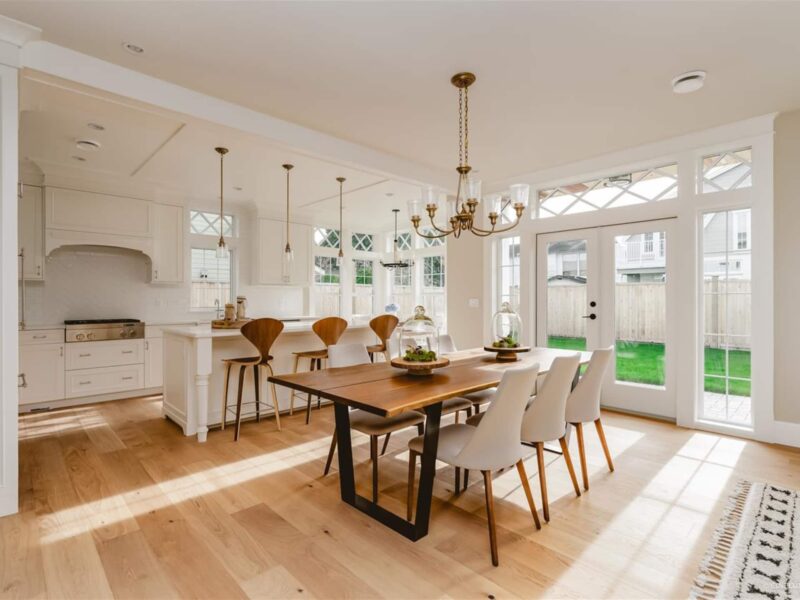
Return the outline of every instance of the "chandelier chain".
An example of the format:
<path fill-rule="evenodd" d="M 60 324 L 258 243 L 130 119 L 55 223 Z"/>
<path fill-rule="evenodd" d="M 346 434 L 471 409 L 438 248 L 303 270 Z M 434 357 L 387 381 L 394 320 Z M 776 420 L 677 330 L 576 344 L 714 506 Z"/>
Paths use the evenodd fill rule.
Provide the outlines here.
<path fill-rule="evenodd" d="M 464 91 L 464 163 L 469 166 L 469 99 L 468 101 L 469 88 L 465 88 Z"/>
<path fill-rule="evenodd" d="M 459 126 L 459 166 L 464 166 L 464 147 L 463 142 L 464 138 L 463 133 L 463 89 L 459 88 L 458 92 L 459 98 L 459 114 L 458 118 Z"/>

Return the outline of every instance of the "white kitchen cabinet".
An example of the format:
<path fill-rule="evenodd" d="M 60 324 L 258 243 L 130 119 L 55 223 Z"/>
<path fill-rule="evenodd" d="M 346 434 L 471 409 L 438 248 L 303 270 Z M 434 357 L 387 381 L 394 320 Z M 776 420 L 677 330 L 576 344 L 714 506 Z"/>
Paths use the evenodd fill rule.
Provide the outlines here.
<path fill-rule="evenodd" d="M 155 221 L 154 226 L 154 249 L 152 261 L 152 283 L 167 284 L 181 283 L 184 279 L 184 214 L 183 207 L 163 204 L 154 204 Z"/>
<path fill-rule="evenodd" d="M 154 221 L 152 217 L 153 202 L 135 198 L 55 187 L 46 187 L 46 228 L 52 229 L 109 235 L 152 237 Z"/>
<path fill-rule="evenodd" d="M 286 242 L 285 222 L 268 219 L 259 219 L 256 228 L 256 243 L 255 282 L 259 284 L 281 284 L 305 286 L 309 284 L 311 271 L 309 263 L 310 259 L 311 227 L 303 224 L 290 223 L 290 241 L 294 254 L 293 268 L 288 282 L 282 280 L 282 257 Z"/>
<path fill-rule="evenodd" d="M 160 337 L 149 337 L 145 339 L 145 369 L 144 371 L 145 379 L 144 388 L 163 387 L 163 339 Z"/>
<path fill-rule="evenodd" d="M 19 362 L 20 382 L 23 386 L 19 388 L 19 405 L 60 400 L 65 399 L 65 355 L 63 343 L 33 343 L 20 346 Z"/>
<path fill-rule="evenodd" d="M 19 277 L 28 280 L 44 280 L 44 229 L 42 188 L 37 186 L 22 185 L 22 194 L 18 201 L 18 239 L 19 249 L 24 251 L 24 273 L 20 273 Z"/>
<path fill-rule="evenodd" d="M 139 364 L 66 371 L 66 398 L 72 398 L 136 390 L 144 388 L 144 364 Z"/>
<path fill-rule="evenodd" d="M 130 340 L 114 340 L 74 343 L 68 345 L 66 351 L 66 369 L 71 370 L 109 367 L 144 363 L 144 341 L 140 338 Z"/>

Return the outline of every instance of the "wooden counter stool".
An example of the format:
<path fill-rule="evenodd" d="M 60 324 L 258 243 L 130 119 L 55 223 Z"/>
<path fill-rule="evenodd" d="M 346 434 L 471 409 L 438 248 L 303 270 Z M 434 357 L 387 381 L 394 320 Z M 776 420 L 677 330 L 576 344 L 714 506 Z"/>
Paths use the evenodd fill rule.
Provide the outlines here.
<path fill-rule="evenodd" d="M 253 366 L 256 420 L 260 423 L 260 368 L 264 365 L 269 371 L 270 375 L 274 375 L 270 362 L 273 357 L 269 354 L 271 347 L 280 334 L 284 327 L 283 322 L 270 318 L 252 320 L 241 327 L 242 334 L 260 353 L 256 356 L 240 358 L 222 359 L 226 366 L 225 384 L 222 405 L 221 430 L 225 429 L 228 410 L 228 398 L 229 382 L 232 366 L 239 365 L 239 371 L 237 401 L 235 411 L 235 431 L 234 440 L 238 442 L 240 431 L 243 388 L 245 372 L 248 367 Z M 272 406 L 275 414 L 277 429 L 281 430 L 279 410 L 275 385 L 271 384 Z M 271 405 L 263 403 L 266 407 Z"/>
<path fill-rule="evenodd" d="M 312 329 L 324 345 L 324 349 L 293 352 L 295 359 L 293 372 L 297 373 L 301 359 L 309 359 L 311 371 L 322 368 L 322 361 L 328 359 L 328 346 L 336 344 L 341 336 L 347 328 L 347 321 L 338 317 L 328 317 L 315 321 L 312 325 Z M 311 395 L 310 392 L 307 396 L 306 424 L 310 423 L 311 401 Z M 299 392 L 292 391 L 290 402 L 290 415 L 293 414 L 294 402 L 295 397 Z M 320 408 L 320 399 L 318 396 L 317 401 L 317 407 Z"/>
<path fill-rule="evenodd" d="M 389 351 L 389 341 L 400 320 L 396 316 L 389 314 L 385 314 L 373 318 L 368 324 L 381 343 L 367 346 L 367 350 L 371 361 L 374 362 L 374 353 L 383 353 L 386 363 L 390 362 L 391 359 Z"/>

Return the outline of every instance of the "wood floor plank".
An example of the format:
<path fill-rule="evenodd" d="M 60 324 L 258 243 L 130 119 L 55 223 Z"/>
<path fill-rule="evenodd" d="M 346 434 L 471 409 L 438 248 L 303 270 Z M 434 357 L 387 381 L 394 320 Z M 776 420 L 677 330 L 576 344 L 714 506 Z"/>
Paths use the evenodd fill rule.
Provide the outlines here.
<path fill-rule="evenodd" d="M 46 598 L 43 563 L 36 514 L 30 512 L 23 512 L 0 519 L 0 566 L 0 598 Z"/>
<path fill-rule="evenodd" d="M 135 600 L 145 598 L 155 598 L 164 599 L 181 597 L 164 573 L 157 558 L 151 549 L 141 531 L 134 531 L 114 538 L 102 541 L 97 544 L 100 557 L 111 588 L 115 598 Z"/>

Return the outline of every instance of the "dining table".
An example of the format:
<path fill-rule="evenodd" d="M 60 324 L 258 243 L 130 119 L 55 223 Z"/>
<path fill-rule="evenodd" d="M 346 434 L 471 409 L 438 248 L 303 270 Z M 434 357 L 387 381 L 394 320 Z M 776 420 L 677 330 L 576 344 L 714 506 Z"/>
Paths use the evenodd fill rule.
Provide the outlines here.
<path fill-rule="evenodd" d="M 518 356 L 518 361 L 502 362 L 495 360 L 495 355 L 480 348 L 464 350 L 448 354 L 449 365 L 424 376 L 410 374 L 387 363 L 373 363 L 305 372 L 269 376 L 269 382 L 329 400 L 333 403 L 336 429 L 341 500 L 415 542 L 426 536 L 429 529 L 439 432 L 443 401 L 497 386 L 505 370 L 539 363 L 539 375 L 548 373 L 555 358 L 574 355 L 576 351 L 536 347 Z M 356 491 L 349 415 L 350 409 L 359 409 L 388 418 L 414 409 L 425 413 L 424 438 L 415 519 L 410 521 L 381 506 L 373 500 L 360 495 Z M 580 352 L 580 365 L 588 363 L 592 352 Z M 579 379 L 580 367 L 573 381 L 573 388 Z"/>

